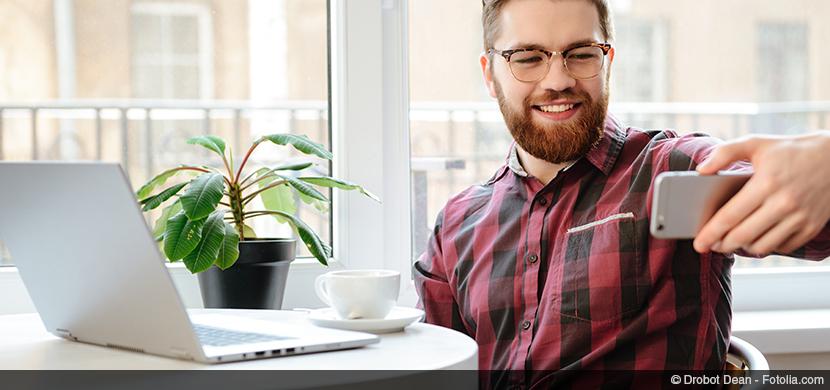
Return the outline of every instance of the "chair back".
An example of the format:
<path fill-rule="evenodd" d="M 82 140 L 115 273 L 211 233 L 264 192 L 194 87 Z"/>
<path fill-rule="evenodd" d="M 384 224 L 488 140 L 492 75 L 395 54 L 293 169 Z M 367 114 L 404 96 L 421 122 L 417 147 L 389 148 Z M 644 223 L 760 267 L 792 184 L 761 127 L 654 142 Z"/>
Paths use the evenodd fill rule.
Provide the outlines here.
<path fill-rule="evenodd" d="M 748 342 L 735 336 L 731 336 L 725 366 L 725 373 L 735 377 L 753 377 L 760 376 L 760 372 L 770 370 L 768 362 L 762 353 L 754 346 Z M 741 386 L 737 384 L 727 385 L 722 388 L 726 389 L 757 389 L 761 387 L 761 383 L 756 382 L 751 385 Z"/>

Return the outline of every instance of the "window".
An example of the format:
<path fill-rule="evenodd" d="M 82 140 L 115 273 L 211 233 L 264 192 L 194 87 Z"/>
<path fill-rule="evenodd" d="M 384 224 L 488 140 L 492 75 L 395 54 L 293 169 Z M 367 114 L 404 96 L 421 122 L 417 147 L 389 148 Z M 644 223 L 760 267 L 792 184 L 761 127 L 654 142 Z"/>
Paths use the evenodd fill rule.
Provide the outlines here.
<path fill-rule="evenodd" d="M 808 42 L 807 26 L 803 23 L 777 23 L 761 22 L 758 26 L 757 38 L 758 78 L 758 97 L 761 102 L 801 101 L 809 98 Z"/>
<path fill-rule="evenodd" d="M 800 22 L 759 22 L 757 29 L 757 54 L 758 74 L 757 78 L 758 98 L 759 102 L 803 102 L 809 98 L 809 59 L 807 25 Z M 758 131 L 782 134 L 803 132 L 810 128 L 809 119 L 810 114 L 803 112 L 787 113 L 774 111 L 768 114 L 762 114 L 755 122 L 754 128 Z"/>
<path fill-rule="evenodd" d="M 210 132 L 226 139 L 239 160 L 253 139 L 264 134 L 289 132 L 304 134 L 330 148 L 328 63 L 328 2 L 324 0 L 173 0 L 157 1 L 133 0 L 124 2 L 54 0 L 13 0 L 0 3 L 0 69 L 0 159 L 11 160 L 65 159 L 120 161 L 135 188 L 163 169 L 181 163 L 210 161 L 210 154 L 185 143 L 187 137 Z M 301 203 L 298 212 L 326 241 L 331 242 L 331 218 Z M 267 163 L 284 159 L 302 158 L 296 151 L 263 145 L 255 152 L 252 163 Z M 252 221 L 259 236 L 291 235 L 290 228 L 259 218 Z M 14 264 L 10 254 L 0 243 L 0 264 Z M 319 173 L 328 174 L 331 166 L 325 161 L 317 161 Z M 307 256 L 306 246 L 300 244 L 298 256 Z"/>
<path fill-rule="evenodd" d="M 611 0 L 617 36 L 610 111 L 629 125 L 646 128 L 675 128 L 682 132 L 703 131 L 726 140 L 755 132 L 789 134 L 827 127 L 828 111 L 816 102 L 830 100 L 830 89 L 821 87 L 827 68 L 808 65 L 828 63 L 830 54 L 820 47 L 830 36 L 820 28 L 830 8 L 825 2 L 807 2 L 797 7 L 780 7 L 776 0 L 765 0 L 726 7 L 717 0 L 682 0 L 667 2 L 640 0 Z M 438 0 L 409 1 L 409 52 L 411 151 L 413 260 L 423 252 L 436 215 L 450 197 L 470 185 L 484 181 L 504 162 L 510 139 L 497 106 L 484 89 L 477 57 L 482 49 L 481 2 L 448 3 Z M 741 280 L 740 269 L 785 266 L 821 266 L 825 263 L 798 261 L 774 256 L 761 260 L 738 259 L 736 281 Z"/>
<path fill-rule="evenodd" d="M 482 50 L 481 35 L 481 2 L 468 1 L 448 3 L 440 0 L 409 1 L 409 46 L 410 124 L 413 210 L 412 214 L 413 260 L 422 253 L 438 212 L 449 197 L 474 183 L 486 179 L 502 162 L 506 151 L 512 140 L 504 127 L 498 107 L 490 98 L 481 79 L 478 57 Z"/>
<path fill-rule="evenodd" d="M 616 39 L 615 45 L 617 54 L 615 60 L 612 75 L 612 91 L 614 91 L 614 99 L 619 102 L 661 102 L 666 100 L 668 96 L 668 77 L 669 65 L 667 26 L 661 21 L 628 16 L 621 14 L 614 20 Z"/>
<path fill-rule="evenodd" d="M 175 99 L 209 99 L 213 93 L 211 17 L 208 7 L 197 4 L 181 4 L 137 3 L 131 7 L 131 83 L 132 95 L 136 98 Z"/>

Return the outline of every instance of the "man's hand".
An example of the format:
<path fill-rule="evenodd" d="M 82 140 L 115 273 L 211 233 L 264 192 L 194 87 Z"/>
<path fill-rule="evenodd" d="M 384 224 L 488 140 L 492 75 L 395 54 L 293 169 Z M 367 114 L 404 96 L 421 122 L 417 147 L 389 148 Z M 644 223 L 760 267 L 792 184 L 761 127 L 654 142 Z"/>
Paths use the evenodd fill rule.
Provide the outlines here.
<path fill-rule="evenodd" d="M 830 132 L 818 132 L 795 137 L 769 136 L 756 136 L 746 137 L 719 145 L 697 169 L 700 174 L 714 174 L 736 161 L 747 160 L 753 165 L 754 175 L 738 193 L 723 206 L 701 230 L 694 242 L 694 249 L 701 253 L 710 251 L 731 253 L 741 248 L 754 255 L 766 255 L 773 252 L 788 253 L 800 247 L 817 235 L 830 219 Z"/>

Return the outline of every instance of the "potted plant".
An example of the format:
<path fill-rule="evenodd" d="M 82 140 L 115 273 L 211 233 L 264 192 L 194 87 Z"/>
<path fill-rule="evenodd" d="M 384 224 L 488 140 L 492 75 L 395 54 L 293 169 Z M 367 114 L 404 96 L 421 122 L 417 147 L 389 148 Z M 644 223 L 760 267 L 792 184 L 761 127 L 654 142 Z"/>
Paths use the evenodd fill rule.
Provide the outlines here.
<path fill-rule="evenodd" d="M 315 186 L 357 191 L 377 201 L 377 197 L 356 184 L 328 176 L 301 174 L 315 165 L 311 161 L 286 163 L 273 167 L 247 168 L 247 162 L 256 148 L 264 142 L 293 147 L 303 154 L 329 160 L 333 155 L 321 145 L 304 136 L 291 134 L 273 134 L 260 137 L 251 145 L 238 167 L 234 167 L 233 152 L 220 137 L 209 135 L 190 138 L 187 143 L 201 146 L 219 155 L 224 169 L 203 165 L 183 165 L 163 171 L 140 188 L 136 194 L 143 211 L 148 212 L 166 204 L 154 226 L 153 234 L 162 245 L 164 254 L 171 262 L 182 261 L 190 272 L 198 274 L 201 294 L 206 307 L 280 309 L 289 265 L 295 256 L 296 240 L 292 238 L 258 238 L 252 228 L 246 223 L 249 219 L 262 217 L 273 218 L 276 222 L 289 224 L 312 254 L 321 264 L 326 265 L 332 249 L 308 225 L 295 215 L 297 199 L 327 213 L 329 200 Z M 180 179 L 178 183 L 156 191 L 176 175 Z M 251 209 L 254 199 L 261 199 L 262 209 Z"/>

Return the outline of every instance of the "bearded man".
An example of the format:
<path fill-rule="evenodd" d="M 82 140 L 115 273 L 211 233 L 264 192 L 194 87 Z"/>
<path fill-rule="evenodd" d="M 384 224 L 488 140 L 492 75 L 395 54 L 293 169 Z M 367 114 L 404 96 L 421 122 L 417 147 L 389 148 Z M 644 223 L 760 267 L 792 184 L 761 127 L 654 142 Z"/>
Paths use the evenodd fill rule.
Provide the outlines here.
<path fill-rule="evenodd" d="M 673 131 L 645 131 L 625 126 L 607 112 L 611 69 L 614 60 L 613 31 L 607 0 L 486 0 L 483 11 L 484 51 L 479 60 L 490 96 L 496 98 L 514 141 L 505 163 L 486 183 L 474 185 L 450 199 L 439 215 L 427 249 L 415 265 L 415 281 L 427 322 L 453 328 L 474 338 L 479 344 L 479 361 L 484 387 L 572 385 L 576 388 L 607 386 L 612 379 L 598 370 L 723 370 L 731 323 L 730 271 L 735 250 L 758 256 L 774 252 L 817 261 L 830 255 L 830 178 L 813 176 L 830 165 L 830 132 L 820 132 L 797 137 L 751 137 L 726 144 L 702 134 L 680 136 Z M 661 240 L 648 235 L 653 179 L 663 171 L 697 170 L 704 174 L 740 168 L 739 159 L 750 162 L 755 173 L 747 185 L 708 222 L 695 240 Z M 638 386 L 632 376 L 614 384 Z"/>

